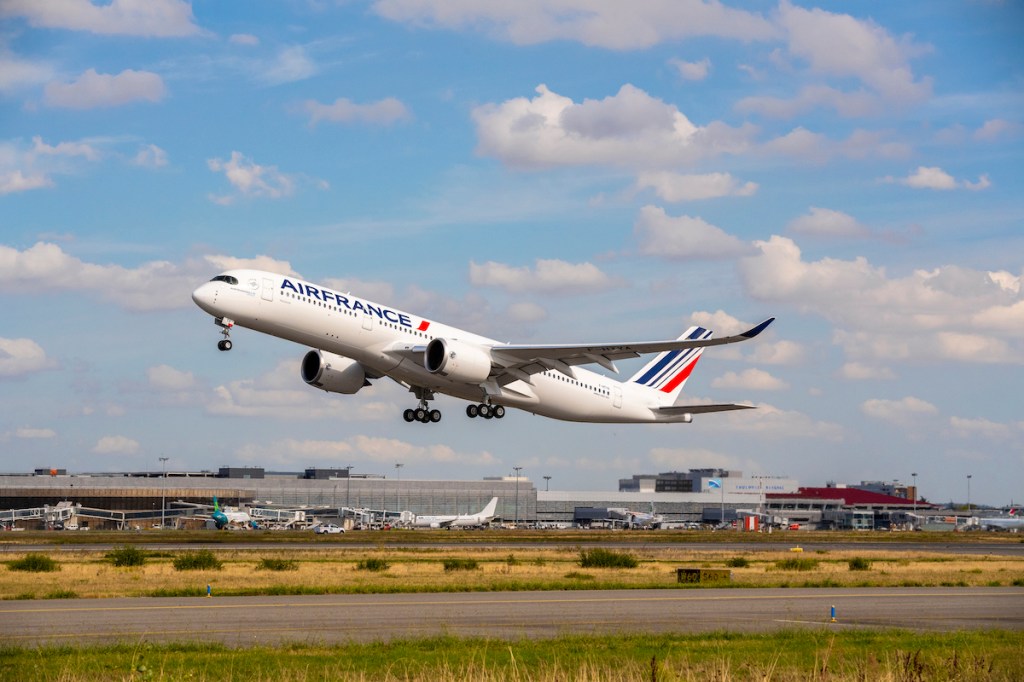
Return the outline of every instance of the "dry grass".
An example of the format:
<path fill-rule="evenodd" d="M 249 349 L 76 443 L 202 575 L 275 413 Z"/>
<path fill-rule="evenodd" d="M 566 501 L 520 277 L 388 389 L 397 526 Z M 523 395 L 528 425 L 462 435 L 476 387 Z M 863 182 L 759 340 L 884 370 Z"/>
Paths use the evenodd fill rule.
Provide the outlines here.
<path fill-rule="evenodd" d="M 526 589 L 676 588 L 676 567 L 725 568 L 727 560 L 743 555 L 749 565 L 731 568 L 733 587 L 805 586 L 973 586 L 1008 585 L 1024 583 L 1024 558 L 893 552 L 806 552 L 801 555 L 818 561 L 814 570 L 778 570 L 775 562 L 794 556 L 789 552 L 693 552 L 677 546 L 634 552 L 641 563 L 636 569 L 586 568 L 587 580 L 579 579 L 579 552 L 567 549 L 530 548 L 513 551 L 467 547 L 459 550 L 413 549 L 358 550 L 335 547 L 312 550 L 297 550 L 271 546 L 260 550 L 211 549 L 223 563 L 223 570 L 175 571 L 171 553 L 149 558 L 143 567 L 116 568 L 98 552 L 83 551 L 51 553 L 61 566 L 61 571 L 43 575 L 0 569 L 0 595 L 7 599 L 55 596 L 112 597 L 204 593 L 208 583 L 220 594 L 247 593 L 442 591 L 480 591 Z M 443 561 L 452 557 L 478 560 L 480 570 L 445 572 Z M 263 558 L 295 560 L 298 570 L 282 571 L 259 570 Z M 383 558 L 391 567 L 381 572 L 357 570 L 358 561 Z M 848 561 L 859 556 L 872 562 L 870 570 L 850 571 Z M 23 554 L 7 553 L 7 560 L 19 559 Z"/>

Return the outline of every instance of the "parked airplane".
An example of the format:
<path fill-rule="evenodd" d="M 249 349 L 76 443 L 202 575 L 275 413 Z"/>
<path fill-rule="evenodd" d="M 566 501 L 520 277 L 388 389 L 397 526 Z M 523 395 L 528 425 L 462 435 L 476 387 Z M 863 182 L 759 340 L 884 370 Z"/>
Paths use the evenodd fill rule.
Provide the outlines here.
<path fill-rule="evenodd" d="M 978 519 L 979 524 L 982 528 L 986 528 L 1000 530 L 1024 530 L 1024 517 L 1017 516 L 1017 509 L 1013 508 L 1006 517 L 982 517 Z"/>
<path fill-rule="evenodd" d="M 495 516 L 498 497 L 493 497 L 480 513 L 465 515 L 412 515 L 407 522 L 404 518 L 402 522 L 413 527 L 426 528 L 479 527 L 488 524 Z"/>
<path fill-rule="evenodd" d="M 197 287 L 191 297 L 222 329 L 219 350 L 231 350 L 230 330 L 237 325 L 312 347 L 301 360 L 301 378 L 308 384 L 328 392 L 354 394 L 374 380 L 387 376 L 411 390 L 419 401 L 417 408 L 404 410 L 405 421 L 439 422 L 442 413 L 428 406 L 438 392 L 469 401 L 467 417 L 503 418 L 508 406 L 551 418 L 582 422 L 625 423 L 690 423 L 694 414 L 752 408 L 741 404 L 675 405 L 675 401 L 705 347 L 739 342 L 756 337 L 775 319 L 770 318 L 742 334 L 712 339 L 712 331 L 693 326 L 677 340 L 567 345 L 507 344 L 291 277 L 259 270 L 230 270 Z M 660 354 L 624 383 L 577 366 L 592 363 L 617 373 L 614 361 L 654 353 Z"/>
<path fill-rule="evenodd" d="M 219 530 L 234 524 L 248 527 L 249 526 L 256 527 L 248 513 L 231 508 L 221 508 L 216 497 L 213 497 L 214 511 L 210 516 L 210 520 L 215 528 Z"/>

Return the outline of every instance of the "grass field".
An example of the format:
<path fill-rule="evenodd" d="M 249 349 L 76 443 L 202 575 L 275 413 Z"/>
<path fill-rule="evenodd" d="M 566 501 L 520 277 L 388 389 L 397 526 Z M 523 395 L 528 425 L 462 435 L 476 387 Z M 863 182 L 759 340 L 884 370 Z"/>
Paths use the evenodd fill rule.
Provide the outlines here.
<path fill-rule="evenodd" d="M 338 646 L 296 645 L 239 649 L 204 644 L 115 646 L 91 648 L 0 649 L 0 679 L 25 681 L 86 682 L 97 680 L 187 680 L 197 682 L 307 682 L 329 680 L 429 680 L 441 682 L 556 681 L 674 681 L 747 680 L 787 682 L 797 680 L 907 682 L 926 680 L 968 682 L 1005 682 L 1024 679 L 1024 640 L 1019 634 L 1003 632 L 946 633 L 915 633 L 904 631 L 848 631 L 839 633 L 801 630 L 759 635 L 727 634 L 583 637 L 514 641 L 479 639 L 433 638 Z"/>
<path fill-rule="evenodd" d="M 694 551 L 678 546 L 616 551 L 639 559 L 637 568 L 582 568 L 580 549 L 526 546 L 512 550 L 475 547 L 433 548 L 429 546 L 371 550 L 334 545 L 311 550 L 270 545 L 259 550 L 212 547 L 206 550 L 223 563 L 220 570 L 176 570 L 174 563 L 185 551 L 147 551 L 143 566 L 116 567 L 103 551 L 39 552 L 56 560 L 59 571 L 37 573 L 0 568 L 0 594 L 5 599 L 92 597 L 181 596 L 205 594 L 207 584 L 220 596 L 264 594 L 311 594 L 642 588 L 678 588 L 676 568 L 710 568 L 730 570 L 733 587 L 1024 586 L 1024 558 L 943 554 L 931 552 L 783 551 Z M 4 554 L 6 563 L 23 558 L 26 552 Z M 366 566 L 387 564 L 384 570 L 365 570 Z M 285 566 L 289 570 L 267 570 L 275 566 Z"/>

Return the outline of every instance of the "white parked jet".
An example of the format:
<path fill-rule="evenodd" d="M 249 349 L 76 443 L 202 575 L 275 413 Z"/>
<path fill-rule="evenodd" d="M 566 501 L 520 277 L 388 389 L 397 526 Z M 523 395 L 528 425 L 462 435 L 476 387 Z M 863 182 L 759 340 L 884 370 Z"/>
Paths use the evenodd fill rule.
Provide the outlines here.
<path fill-rule="evenodd" d="M 983 528 L 995 530 L 1024 531 L 1024 517 L 1017 515 L 1017 508 L 1011 508 L 1007 517 L 982 517 L 978 519 L 979 525 Z"/>
<path fill-rule="evenodd" d="M 403 519 L 402 522 L 413 527 L 426 528 L 480 527 L 489 523 L 495 515 L 498 498 L 494 496 L 480 513 L 465 515 L 410 515 L 411 518 Z M 403 511 L 403 515 L 409 513 Z"/>
<path fill-rule="evenodd" d="M 231 349 L 230 329 L 237 325 L 312 347 L 301 361 L 301 377 L 306 383 L 328 392 L 354 394 L 374 380 L 387 376 L 411 390 L 419 401 L 417 408 L 404 410 L 405 421 L 439 422 L 441 413 L 428 404 L 438 392 L 469 401 L 467 416 L 502 419 L 508 406 L 551 418 L 581 422 L 622 423 L 690 423 L 694 414 L 751 408 L 740 404 L 675 405 L 675 401 L 705 347 L 744 341 L 759 335 L 775 318 L 768 319 L 742 334 L 713 339 L 711 330 L 692 326 L 678 340 L 562 345 L 507 344 L 295 278 L 265 271 L 240 269 L 224 272 L 196 289 L 191 296 L 198 306 L 214 317 L 223 337 L 217 347 L 224 352 Z M 590 363 L 617 372 L 613 361 L 652 353 L 660 354 L 625 383 L 577 366 Z"/>

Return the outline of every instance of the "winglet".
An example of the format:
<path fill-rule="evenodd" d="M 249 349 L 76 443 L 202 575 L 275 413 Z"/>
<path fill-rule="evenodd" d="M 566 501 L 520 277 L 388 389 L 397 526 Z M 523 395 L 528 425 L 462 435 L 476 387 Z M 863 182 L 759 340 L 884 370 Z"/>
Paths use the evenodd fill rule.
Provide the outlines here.
<path fill-rule="evenodd" d="M 748 338 L 754 338 L 767 328 L 776 318 L 772 317 L 764 321 L 753 328 L 741 334 L 742 337 Z"/>

